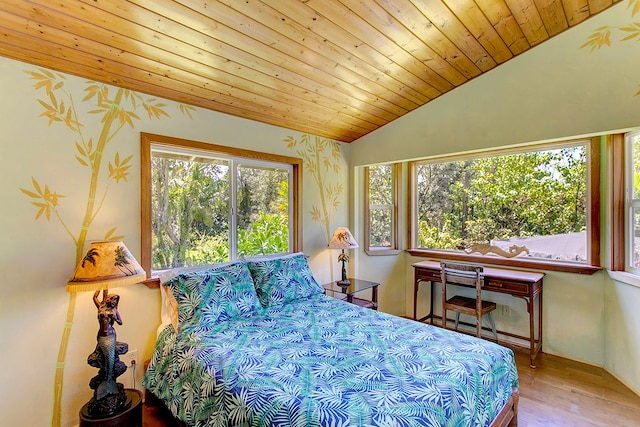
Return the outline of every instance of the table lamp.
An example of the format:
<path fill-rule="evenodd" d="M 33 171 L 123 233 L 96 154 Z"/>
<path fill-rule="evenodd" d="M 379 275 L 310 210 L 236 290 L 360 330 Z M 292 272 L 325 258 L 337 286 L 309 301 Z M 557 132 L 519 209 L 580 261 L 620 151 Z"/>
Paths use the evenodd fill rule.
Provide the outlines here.
<path fill-rule="evenodd" d="M 92 419 L 112 417 L 127 409 L 131 403 L 122 384 L 116 382 L 116 378 L 125 372 L 127 368 L 118 356 L 128 353 L 128 344 L 116 341 L 116 333 L 112 323 L 123 324 L 118 309 L 119 295 L 109 294 L 107 289 L 139 283 L 147 278 L 144 271 L 123 243 L 118 241 L 112 242 L 103 241 L 92 243 L 66 286 L 67 292 L 95 291 L 93 300 L 97 308 L 99 328 L 97 336 L 97 344 L 94 352 L 90 354 L 87 361 L 89 365 L 99 369 L 98 374 L 90 380 L 89 385 L 94 391 L 93 398 L 81 409 L 81 417 Z M 102 300 L 98 298 L 101 290 L 103 291 Z"/>
<path fill-rule="evenodd" d="M 341 249 L 342 251 L 337 260 L 342 263 L 342 279 L 336 283 L 341 286 L 349 286 L 350 282 L 347 277 L 346 268 L 345 264 L 349 261 L 349 256 L 345 253 L 345 249 L 351 249 L 359 247 L 356 241 L 350 231 L 347 227 L 338 227 L 331 238 L 328 245 L 332 249 Z"/>

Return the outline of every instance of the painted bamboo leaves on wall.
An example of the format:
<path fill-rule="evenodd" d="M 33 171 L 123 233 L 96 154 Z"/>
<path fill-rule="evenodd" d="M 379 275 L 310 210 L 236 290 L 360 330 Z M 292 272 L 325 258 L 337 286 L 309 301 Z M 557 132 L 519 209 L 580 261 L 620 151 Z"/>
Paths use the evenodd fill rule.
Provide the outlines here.
<path fill-rule="evenodd" d="M 589 47 L 592 53 L 595 49 L 599 49 L 605 45 L 610 46 L 611 44 L 610 38 L 611 34 L 611 26 L 603 26 L 595 29 L 594 31 L 585 43 L 580 47 L 583 48 Z"/>
<path fill-rule="evenodd" d="M 600 49 L 605 46 L 611 46 L 611 35 L 612 31 L 620 31 L 624 37 L 619 40 L 622 41 L 626 41 L 633 40 L 640 41 L 640 22 L 631 22 L 625 26 L 603 26 L 595 29 L 593 33 L 588 38 L 581 48 L 590 48 L 590 52 Z M 629 0 L 628 7 L 631 11 L 631 16 L 632 18 L 639 14 L 640 14 L 640 0 Z M 634 94 L 640 97 L 640 90 Z"/>
<path fill-rule="evenodd" d="M 89 186 L 84 218 L 78 233 L 74 234 L 59 212 L 59 201 L 64 195 L 51 190 L 49 186 L 32 177 L 32 189 L 21 188 L 22 192 L 32 199 L 32 203 L 37 207 L 36 220 L 43 217 L 49 222 L 52 212 L 72 239 L 76 248 L 76 261 L 80 260 L 90 227 L 103 206 L 110 188 L 115 183 L 126 182 L 130 172 L 132 155 L 122 156 L 117 151 L 113 158 L 107 161 L 108 174 L 104 184 L 100 182 L 100 173 L 105 163 L 104 155 L 106 147 L 123 127 L 128 126 L 134 129 L 134 122 L 140 120 L 139 112 L 144 111 L 150 120 L 169 116 L 165 104 L 154 98 L 145 98 L 136 92 L 120 88 L 111 88 L 106 85 L 88 81 L 81 103 L 89 103 L 93 108 L 86 113 L 101 116 L 101 127 L 98 135 L 89 136 L 80 116 L 84 109 L 78 109 L 73 94 L 66 89 L 66 76 L 43 69 L 26 72 L 35 83 L 34 88 L 45 93 L 38 101 L 44 110 L 39 116 L 48 119 L 48 126 L 58 123 L 62 124 L 76 136 L 73 142 L 77 162 L 89 171 Z M 115 234 L 117 230 L 115 226 L 105 234 L 104 240 L 118 240 L 124 237 Z M 181 111 L 190 116 L 191 107 L 180 105 Z"/>
<path fill-rule="evenodd" d="M 104 158 L 105 148 L 126 125 L 134 129 L 134 122 L 140 120 L 139 111 L 145 111 L 149 119 L 157 119 L 170 116 L 166 111 L 166 105 L 154 98 L 145 98 L 137 93 L 123 88 L 111 88 L 106 85 L 89 81 L 84 90 L 85 94 L 80 103 L 89 104 L 89 108 L 79 108 L 72 92 L 66 89 L 66 76 L 43 69 L 36 71 L 25 71 L 35 83 L 34 87 L 36 91 L 45 92 L 38 102 L 43 109 L 40 115 L 48 120 L 48 125 L 63 124 L 73 135 L 74 157 L 80 166 L 87 169 L 89 174 L 87 199 L 82 223 L 78 225 L 79 232 L 74 234 L 72 227 L 62 216 L 59 208 L 61 199 L 66 197 L 34 177 L 31 178 L 31 189 L 19 188 L 37 209 L 35 220 L 56 218 L 74 243 L 76 255 L 74 267 L 82 258 L 84 246 L 91 227 L 105 203 L 110 187 L 115 183 L 126 182 L 130 172 L 132 155 L 122 157 L 118 151 L 109 161 Z M 54 384 L 54 398 L 52 418 L 52 426 L 60 426 L 61 421 L 62 395 L 66 351 L 74 316 L 76 296 L 72 291 L 69 295 L 69 303 L 57 360 Z M 83 124 L 82 113 L 101 116 L 100 126 L 88 128 Z M 124 237 L 116 235 L 117 227 L 112 227 L 104 236 L 104 240 L 119 240 Z M 193 107 L 179 105 L 180 111 L 190 117 Z M 108 169 L 107 179 L 101 182 L 102 173 L 105 163 Z M 99 134 L 91 136 L 87 133 L 97 128 Z"/>
<path fill-rule="evenodd" d="M 343 187 L 341 183 L 332 180 L 340 171 L 340 163 L 342 158 L 339 145 L 337 142 L 321 137 L 305 134 L 298 140 L 291 136 L 285 138 L 288 148 L 295 151 L 303 160 L 304 167 L 308 174 L 312 176 L 318 188 L 320 196 L 320 208 L 315 203 L 311 209 L 310 214 L 313 220 L 322 224 L 325 229 L 328 243 L 331 236 L 331 216 L 340 206 L 339 197 L 343 191 Z"/>

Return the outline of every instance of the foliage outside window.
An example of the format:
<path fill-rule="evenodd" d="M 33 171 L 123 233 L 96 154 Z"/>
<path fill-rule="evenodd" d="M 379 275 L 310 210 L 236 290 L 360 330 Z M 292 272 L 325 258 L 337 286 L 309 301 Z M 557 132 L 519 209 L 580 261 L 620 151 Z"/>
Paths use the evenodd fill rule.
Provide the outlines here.
<path fill-rule="evenodd" d="M 397 199 L 398 195 L 397 186 L 399 182 L 398 176 L 399 164 L 384 164 L 365 167 L 365 246 L 368 254 L 396 254 L 398 247 L 397 224 Z"/>
<path fill-rule="evenodd" d="M 625 188 L 625 200 L 626 248 L 625 252 L 626 256 L 626 263 L 625 270 L 636 274 L 640 274 L 640 132 L 625 134 L 626 153 L 625 157 L 626 161 L 625 169 L 626 173 Z"/>
<path fill-rule="evenodd" d="M 154 141 L 162 137 L 148 138 L 145 149 L 148 153 L 148 182 L 143 185 L 143 204 L 148 202 L 148 210 L 143 205 L 143 217 L 147 215 L 148 221 L 143 220 L 143 229 L 149 228 L 149 236 L 143 239 L 143 255 L 148 252 L 144 241 L 149 245 L 151 270 L 155 270 L 211 264 L 246 257 L 297 251 L 294 191 L 297 187 L 297 163 L 271 160 L 276 156 L 181 140 L 172 144 Z"/>
<path fill-rule="evenodd" d="M 418 249 L 428 250 L 430 256 L 441 252 L 441 257 L 463 258 L 467 256 L 482 257 L 487 263 L 510 264 L 497 259 L 530 260 L 589 264 L 592 260 L 590 243 L 590 192 L 593 187 L 589 183 L 590 147 L 588 139 L 554 146 L 540 147 L 526 151 L 495 153 L 473 157 L 416 162 L 413 166 L 414 180 L 414 240 Z"/>

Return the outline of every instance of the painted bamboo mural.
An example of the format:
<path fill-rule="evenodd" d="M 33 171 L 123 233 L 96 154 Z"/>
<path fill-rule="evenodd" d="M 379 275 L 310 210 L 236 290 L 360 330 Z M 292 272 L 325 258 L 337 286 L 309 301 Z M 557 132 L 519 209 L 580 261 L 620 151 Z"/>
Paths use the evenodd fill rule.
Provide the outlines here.
<path fill-rule="evenodd" d="M 146 112 L 149 119 L 159 119 L 170 116 L 165 109 L 167 105 L 154 98 L 145 98 L 135 92 L 125 89 L 112 87 L 89 81 L 84 90 L 85 94 L 80 103 L 89 105 L 87 109 L 79 109 L 73 94 L 65 88 L 66 79 L 64 75 L 43 69 L 25 72 L 35 81 L 34 88 L 44 94 L 38 101 L 44 111 L 39 115 L 49 120 L 47 125 L 59 124 L 64 125 L 74 136 L 75 159 L 82 168 L 86 168 L 89 175 L 86 201 L 82 223 L 75 226 L 66 222 L 59 209 L 59 203 L 65 196 L 50 189 L 48 185 L 38 181 L 35 177 L 31 178 L 32 189 L 20 188 L 38 210 L 34 219 L 45 219 L 49 222 L 53 216 L 72 240 L 76 254 L 74 265 L 69 267 L 71 272 L 82 258 L 85 244 L 93 223 L 104 205 L 112 185 L 127 181 L 133 155 L 122 157 L 118 151 L 109 161 L 104 158 L 105 148 L 126 125 L 134 129 L 134 122 L 141 120 L 139 113 Z M 76 294 L 72 291 L 69 295 L 69 301 L 65 323 L 57 358 L 54 382 L 54 400 L 51 426 L 60 426 L 65 358 L 75 310 Z M 99 134 L 94 137 L 86 134 L 86 129 L 79 115 L 84 112 L 101 117 L 101 126 Z M 117 227 L 113 227 L 104 234 L 104 240 L 121 240 L 125 236 L 117 235 Z M 179 108 L 182 113 L 189 115 L 194 108 L 180 104 Z M 106 165 L 107 169 L 106 177 L 103 171 Z"/>
<path fill-rule="evenodd" d="M 619 41 L 629 41 L 631 40 L 640 41 L 640 22 L 631 22 L 624 26 L 602 26 L 595 29 L 581 48 L 589 48 L 591 52 L 598 50 L 605 46 L 611 46 L 611 35 L 613 31 L 620 31 L 624 37 Z M 630 9 L 632 18 L 640 13 L 640 0 L 629 0 L 627 7 Z M 634 95 L 638 96 L 640 95 L 640 91 Z"/>
<path fill-rule="evenodd" d="M 331 214 L 337 210 L 340 204 L 338 198 L 344 189 L 341 183 L 331 183 L 331 176 L 337 175 L 340 171 L 341 154 L 339 144 L 326 138 L 304 134 L 299 141 L 290 135 L 284 140 L 289 149 L 293 150 L 302 158 L 305 169 L 313 178 L 318 188 L 320 196 L 320 209 L 314 203 L 310 212 L 313 221 L 319 222 L 324 228 L 328 243 L 332 235 L 331 226 Z"/>

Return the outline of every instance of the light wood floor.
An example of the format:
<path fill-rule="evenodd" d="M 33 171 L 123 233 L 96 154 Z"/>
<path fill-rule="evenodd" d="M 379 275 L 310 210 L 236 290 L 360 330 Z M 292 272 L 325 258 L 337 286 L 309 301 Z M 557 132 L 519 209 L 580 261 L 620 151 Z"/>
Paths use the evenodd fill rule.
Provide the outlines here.
<path fill-rule="evenodd" d="M 603 369 L 563 358 L 542 353 L 537 356 L 536 369 L 530 369 L 528 351 L 514 349 L 519 375 L 520 391 L 518 427 L 546 426 L 563 427 L 567 426 L 584 427 L 602 426 L 611 427 L 625 426 L 636 427 L 640 426 L 640 397 L 626 387 Z"/>
<path fill-rule="evenodd" d="M 518 427 L 552 426 L 557 427 L 591 427 L 595 426 L 618 427 L 640 427 L 640 398 L 603 369 L 543 353 L 538 354 L 536 369 L 530 369 L 528 351 L 515 349 L 520 382 L 519 417 Z M 174 425 L 158 407 L 148 407 L 144 405 L 144 416 L 143 427 L 174 427 Z"/>

